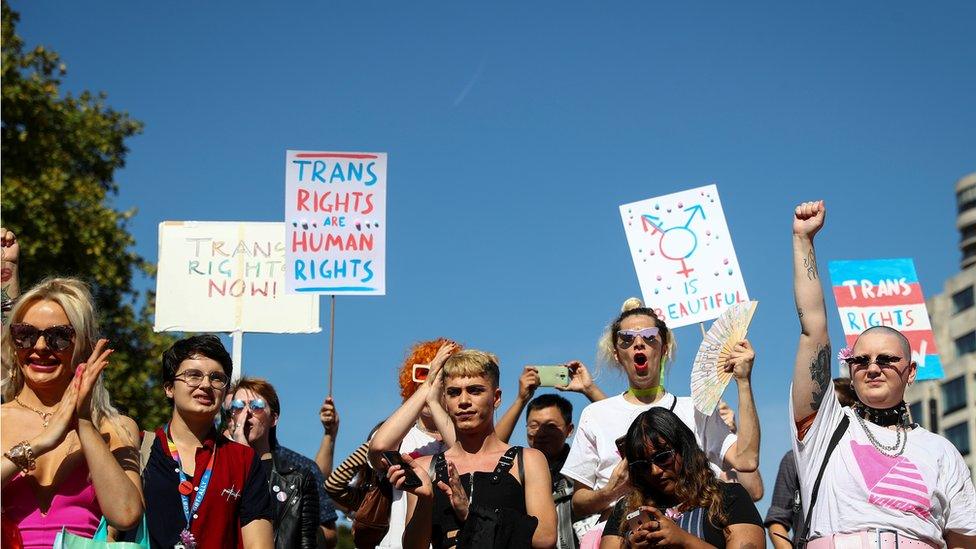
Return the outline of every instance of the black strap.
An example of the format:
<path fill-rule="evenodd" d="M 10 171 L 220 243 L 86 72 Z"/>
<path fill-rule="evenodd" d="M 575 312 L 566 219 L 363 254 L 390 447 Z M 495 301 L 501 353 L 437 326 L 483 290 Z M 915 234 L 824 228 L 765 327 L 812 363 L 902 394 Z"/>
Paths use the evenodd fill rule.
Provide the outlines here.
<path fill-rule="evenodd" d="M 518 447 L 517 457 L 519 473 L 519 482 L 524 486 L 525 479 L 524 474 L 524 470 L 523 449 L 522 447 Z"/>
<path fill-rule="evenodd" d="M 673 412 L 675 407 L 676 407 L 677 402 L 677 398 L 676 395 L 672 395 L 673 399 L 673 401 L 670 407 L 669 406 L 669 411 Z"/>
<path fill-rule="evenodd" d="M 816 503 L 821 482 L 828 462 L 835 448 L 846 431 L 849 424 L 849 417 L 845 414 L 832 435 L 828 445 L 811 494 L 811 500 L 807 510 L 807 514 L 803 526 L 802 532 L 797 532 L 796 537 L 800 547 L 804 547 L 808 541 L 807 537 L 809 533 L 813 510 Z"/>
<path fill-rule="evenodd" d="M 507 473 L 511 468 L 518 454 L 521 447 L 517 446 L 512 446 L 501 456 L 494 470 L 494 473 Z"/>

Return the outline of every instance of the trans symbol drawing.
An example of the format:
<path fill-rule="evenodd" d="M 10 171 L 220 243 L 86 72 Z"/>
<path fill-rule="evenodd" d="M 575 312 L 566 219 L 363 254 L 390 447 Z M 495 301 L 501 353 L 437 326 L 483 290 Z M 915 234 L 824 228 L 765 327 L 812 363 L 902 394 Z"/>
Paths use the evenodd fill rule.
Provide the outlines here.
<path fill-rule="evenodd" d="M 656 310 L 671 328 L 717 318 L 728 306 L 749 301 L 716 185 L 709 185 L 619 206 L 622 220 L 645 303 Z"/>

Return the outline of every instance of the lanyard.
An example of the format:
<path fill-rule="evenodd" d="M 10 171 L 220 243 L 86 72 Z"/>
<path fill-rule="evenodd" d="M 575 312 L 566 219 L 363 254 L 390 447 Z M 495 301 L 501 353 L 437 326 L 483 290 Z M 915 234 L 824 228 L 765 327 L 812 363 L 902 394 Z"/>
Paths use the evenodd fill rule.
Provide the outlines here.
<path fill-rule="evenodd" d="M 203 500 L 208 487 L 215 459 L 216 451 L 216 446 L 212 451 L 209 461 L 198 485 L 195 499 L 191 508 L 188 495 L 193 491 L 192 481 L 188 480 L 183 470 L 178 449 L 170 434 L 170 427 L 168 423 L 165 430 L 167 443 L 166 447 L 171 458 L 176 462 L 180 480 L 180 490 L 181 501 L 186 521 L 186 530 L 189 531 L 190 527 L 192 516 L 199 508 Z"/>

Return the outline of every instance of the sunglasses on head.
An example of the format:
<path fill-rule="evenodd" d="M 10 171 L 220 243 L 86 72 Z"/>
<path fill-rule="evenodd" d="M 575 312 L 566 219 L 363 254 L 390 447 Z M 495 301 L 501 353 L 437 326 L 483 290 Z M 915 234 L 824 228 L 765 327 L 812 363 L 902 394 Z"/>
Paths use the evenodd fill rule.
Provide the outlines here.
<path fill-rule="evenodd" d="M 846 362 L 850 367 L 859 368 L 866 367 L 873 363 L 877 364 L 881 368 L 890 367 L 900 362 L 903 358 L 897 356 L 882 354 L 880 354 L 872 360 L 868 355 L 860 355 L 848 358 Z"/>
<path fill-rule="evenodd" d="M 245 407 L 249 408 L 252 413 L 263 413 L 267 408 L 267 404 L 265 400 L 260 398 L 256 398 L 249 401 L 246 401 L 242 399 L 235 399 L 231 402 L 230 407 L 231 411 L 235 412 L 239 412 L 245 409 Z"/>
<path fill-rule="evenodd" d="M 426 364 L 414 364 L 412 367 L 412 378 L 414 382 L 420 383 L 424 382 L 427 378 L 429 374 L 430 366 Z"/>
<path fill-rule="evenodd" d="M 623 349 L 627 349 L 635 343 L 637 337 L 640 336 L 646 344 L 651 345 L 658 340 L 660 329 L 657 327 L 651 327 L 638 330 L 621 330 L 617 331 L 617 346 Z"/>
<path fill-rule="evenodd" d="M 629 463 L 631 467 L 639 465 L 648 465 L 653 464 L 659 467 L 665 467 L 671 464 L 674 460 L 675 452 L 672 448 L 668 450 L 664 450 L 656 453 L 644 460 L 635 460 Z"/>
<path fill-rule="evenodd" d="M 28 349 L 34 347 L 41 336 L 43 336 L 47 348 L 54 352 L 61 352 L 71 347 L 75 331 L 71 325 L 58 325 L 41 330 L 30 324 L 22 323 L 10 324 L 10 333 L 15 346 L 21 349 Z"/>

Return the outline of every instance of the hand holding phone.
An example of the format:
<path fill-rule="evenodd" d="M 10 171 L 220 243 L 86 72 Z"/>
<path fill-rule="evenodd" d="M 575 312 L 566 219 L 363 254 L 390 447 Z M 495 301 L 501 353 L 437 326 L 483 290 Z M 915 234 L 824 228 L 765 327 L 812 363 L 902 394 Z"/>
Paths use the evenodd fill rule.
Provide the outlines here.
<path fill-rule="evenodd" d="M 650 522 L 652 519 L 649 513 L 645 509 L 641 508 L 628 514 L 626 517 L 627 531 L 634 532 L 642 525 Z"/>
<path fill-rule="evenodd" d="M 569 370 L 567 366 L 563 365 L 549 365 L 543 366 L 531 366 L 535 368 L 539 376 L 540 386 L 550 387 L 563 386 L 567 385 L 570 380 Z"/>
<path fill-rule="evenodd" d="M 411 466 L 405 461 L 400 453 L 395 451 L 385 451 L 381 453 L 389 465 L 400 465 L 405 474 L 405 478 L 402 489 L 410 489 L 420 487 L 422 482 Z"/>

